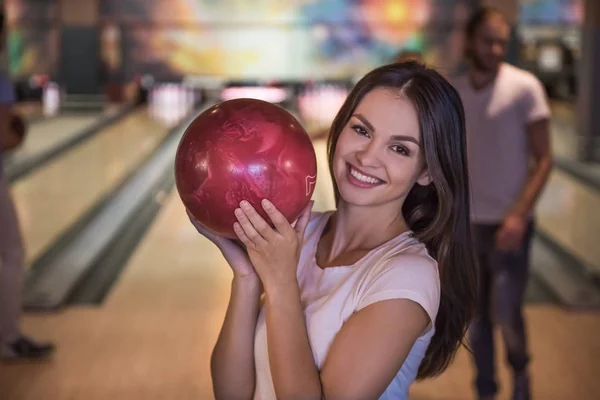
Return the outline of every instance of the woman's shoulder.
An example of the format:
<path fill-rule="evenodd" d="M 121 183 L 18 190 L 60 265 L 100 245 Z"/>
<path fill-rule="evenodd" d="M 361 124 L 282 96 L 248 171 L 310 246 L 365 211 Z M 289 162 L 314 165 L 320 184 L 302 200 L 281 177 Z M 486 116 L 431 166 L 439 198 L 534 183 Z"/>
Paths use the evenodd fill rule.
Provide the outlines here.
<path fill-rule="evenodd" d="M 431 257 L 425 245 L 412 235 L 407 235 L 394 243 L 393 243 L 380 254 L 368 268 L 365 278 L 365 282 L 386 282 L 385 286 L 389 288 L 401 288 L 418 292 L 425 292 L 435 303 L 440 294 L 440 279 L 437 261 Z"/>
<path fill-rule="evenodd" d="M 423 279 L 431 283 L 435 283 L 439 286 L 439 273 L 438 264 L 428 253 L 416 252 L 408 252 L 398 253 L 390 255 L 383 260 L 380 264 L 382 270 L 399 270 L 402 276 L 417 279 Z"/>
<path fill-rule="evenodd" d="M 438 266 L 437 262 L 430 254 L 425 244 L 417 238 L 413 232 L 409 231 L 400 235 L 383 246 L 378 251 L 379 255 L 377 264 L 383 268 L 396 268 L 401 267 L 406 268 L 413 267 L 417 268 L 421 267 L 430 270 L 434 270 L 437 272 Z"/>
<path fill-rule="evenodd" d="M 392 272 L 397 275 L 414 278 L 422 278 L 431 281 L 439 281 L 439 273 L 437 261 L 430 256 L 425 247 L 418 242 L 400 249 L 394 249 L 382 255 L 376 264 L 372 266 L 371 271 L 378 274 Z"/>
<path fill-rule="evenodd" d="M 435 322 L 441 297 L 441 288 L 437 262 L 415 240 L 405 241 L 404 246 L 397 246 L 389 250 L 367 266 L 358 286 L 357 305 L 356 309 L 359 310 L 375 302 L 391 299 L 408 299 L 418 304 L 426 311 L 432 322 Z"/>

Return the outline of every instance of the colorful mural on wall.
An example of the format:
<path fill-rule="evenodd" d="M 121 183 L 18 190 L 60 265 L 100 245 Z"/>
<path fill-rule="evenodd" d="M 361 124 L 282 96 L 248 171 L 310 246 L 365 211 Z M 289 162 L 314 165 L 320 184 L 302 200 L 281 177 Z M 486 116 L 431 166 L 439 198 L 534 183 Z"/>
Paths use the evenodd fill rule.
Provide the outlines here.
<path fill-rule="evenodd" d="M 470 9 L 472 1 L 466 0 L 297 0 L 293 1 L 265 0 L 247 1 L 235 0 L 105 0 L 101 11 L 107 32 L 118 30 L 123 53 L 121 68 L 127 79 L 133 73 L 144 71 L 164 79 L 191 74 L 217 75 L 235 79 L 278 79 L 343 78 L 360 74 L 373 66 L 389 61 L 402 50 L 418 51 L 434 62 L 455 62 L 458 56 L 448 57 L 448 42 L 453 40 L 453 32 Z M 117 68 L 115 64 L 106 60 L 105 64 Z"/>
<path fill-rule="evenodd" d="M 100 2 L 102 79 L 106 81 L 130 80 L 137 74 L 151 73 L 159 79 L 180 78 L 187 75 L 215 75 L 231 79 L 280 79 L 343 78 L 360 75 L 374 66 L 389 61 L 402 50 L 421 52 L 426 61 L 443 70 L 450 71 L 462 60 L 462 26 L 477 0 L 155 0 L 104 0 Z M 8 47 L 11 75 L 26 76 L 36 73 L 55 73 L 59 55 L 60 36 L 56 0 L 5 0 L 9 28 Z M 582 0 L 522 0 L 521 23 L 543 20 L 549 23 L 568 23 L 580 21 Z"/>
<path fill-rule="evenodd" d="M 586 0 L 521 0 L 519 15 L 519 20 L 521 24 L 526 25 L 536 24 L 557 25 L 573 25 L 580 24 L 583 19 L 583 2 Z"/>
<path fill-rule="evenodd" d="M 374 66 L 390 60 L 401 50 L 419 51 L 428 60 L 443 66 L 455 64 L 460 51 L 456 49 L 460 32 L 459 23 L 475 0 L 239 0 L 104 0 L 100 3 L 102 80 L 130 80 L 135 74 L 150 73 L 160 79 L 176 78 L 186 75 L 208 74 L 237 79 L 305 79 L 309 77 L 338 78 L 360 74 Z M 60 39 L 56 0 L 5 0 L 9 29 L 8 45 L 11 75 L 18 77 L 39 73 L 55 74 L 58 62 Z"/>
<path fill-rule="evenodd" d="M 56 2 L 51 0 L 46 1 L 26 0 L 4 0 L 4 6 L 6 15 L 7 31 L 6 47 L 8 63 L 8 69 L 11 75 L 16 78 L 30 76 L 34 74 L 54 74 L 57 64 L 59 31 L 56 23 L 57 15 L 57 9 Z"/>

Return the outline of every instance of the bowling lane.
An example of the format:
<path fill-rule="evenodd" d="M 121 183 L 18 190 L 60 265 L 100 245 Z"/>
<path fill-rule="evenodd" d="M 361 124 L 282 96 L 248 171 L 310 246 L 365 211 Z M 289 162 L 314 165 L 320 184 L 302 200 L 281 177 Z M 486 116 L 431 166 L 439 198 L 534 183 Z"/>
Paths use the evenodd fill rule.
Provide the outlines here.
<path fill-rule="evenodd" d="M 62 233 L 103 196 L 107 194 L 147 156 L 153 151 L 169 130 L 166 127 L 150 119 L 146 110 L 140 109 L 105 129 L 57 159 L 39 168 L 23 179 L 16 182 L 11 187 L 22 226 L 23 234 L 26 246 L 28 264 L 38 256 Z"/>
<path fill-rule="evenodd" d="M 15 104 L 14 107 L 15 112 L 16 112 L 23 117 L 29 122 L 38 120 L 43 118 L 43 108 L 41 102 L 37 101 L 33 101 L 31 102 L 24 102 Z"/>
<path fill-rule="evenodd" d="M 578 149 L 579 147 L 577 129 L 576 130 L 577 123 L 572 106 L 559 105 L 553 104 L 553 118 L 551 126 L 552 140 L 552 150 L 555 157 L 556 166 L 564 169 L 584 179 L 590 184 L 596 186 L 600 185 L 600 163 L 583 163 L 578 160 Z"/>
<path fill-rule="evenodd" d="M 600 246 L 598 246 L 598 238 L 600 234 L 600 191 L 574 178 L 570 175 L 558 169 L 554 169 L 550 177 L 546 188 L 540 199 L 537 210 L 537 225 L 566 249 L 600 274 Z"/>
<path fill-rule="evenodd" d="M 101 113 L 90 113 L 75 115 L 60 115 L 56 117 L 47 119 L 34 124 L 29 125 L 28 133 L 25 142 L 17 151 L 9 153 L 8 157 L 6 161 L 7 165 L 13 164 L 32 156 L 32 155 L 39 154 L 49 149 L 91 125 L 103 115 L 108 116 L 116 111 L 111 109 Z"/>

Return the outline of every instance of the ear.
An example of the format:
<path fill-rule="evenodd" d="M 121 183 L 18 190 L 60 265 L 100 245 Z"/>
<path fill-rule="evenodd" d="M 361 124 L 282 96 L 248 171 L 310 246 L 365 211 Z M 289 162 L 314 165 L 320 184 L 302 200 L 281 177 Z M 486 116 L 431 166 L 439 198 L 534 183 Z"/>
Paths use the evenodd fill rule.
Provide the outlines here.
<path fill-rule="evenodd" d="M 428 186 L 432 181 L 432 180 L 427 168 L 425 168 L 421 173 L 418 178 L 416 183 L 422 186 Z"/>

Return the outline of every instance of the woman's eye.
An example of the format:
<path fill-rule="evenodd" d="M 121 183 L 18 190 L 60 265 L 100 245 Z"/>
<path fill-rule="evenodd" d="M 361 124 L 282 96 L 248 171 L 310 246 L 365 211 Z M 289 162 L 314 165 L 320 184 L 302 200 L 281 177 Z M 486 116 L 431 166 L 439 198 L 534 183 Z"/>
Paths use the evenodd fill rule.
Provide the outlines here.
<path fill-rule="evenodd" d="M 409 155 L 409 152 L 407 148 L 403 146 L 399 145 L 395 145 L 391 147 L 393 152 L 407 156 Z"/>
<path fill-rule="evenodd" d="M 359 125 L 353 125 L 351 128 L 360 135 L 369 137 L 369 134 L 365 128 Z"/>

